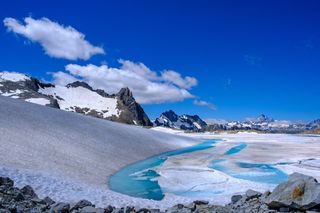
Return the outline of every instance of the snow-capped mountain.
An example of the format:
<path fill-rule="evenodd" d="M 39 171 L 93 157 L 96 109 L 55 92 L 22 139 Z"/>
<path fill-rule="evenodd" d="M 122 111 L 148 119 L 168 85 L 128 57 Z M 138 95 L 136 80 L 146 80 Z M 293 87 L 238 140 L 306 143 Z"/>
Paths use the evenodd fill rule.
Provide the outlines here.
<path fill-rule="evenodd" d="M 170 110 L 161 114 L 160 117 L 155 120 L 154 125 L 157 126 L 162 126 L 171 128 L 176 129 L 187 130 L 194 131 L 198 131 L 203 129 L 207 126 L 206 122 L 201 119 L 198 115 L 186 115 L 186 114 L 178 116 L 174 111 Z"/>
<path fill-rule="evenodd" d="M 320 129 L 320 119 L 317 119 L 313 121 L 309 123 L 308 123 L 307 127 L 311 130 L 316 129 Z"/>
<path fill-rule="evenodd" d="M 100 89 L 94 89 L 86 83 L 78 81 L 64 86 L 43 83 L 36 79 L 20 73 L 6 72 L 0 72 L 0 95 L 7 96 L 13 98 L 22 99 L 26 101 L 38 104 L 58 108 L 67 111 L 75 112 L 109 120 L 118 121 L 124 123 L 146 126 L 151 126 L 152 124 L 142 107 L 136 102 L 131 92 L 128 88 L 123 88 L 116 94 L 110 95 Z"/>
<path fill-rule="evenodd" d="M 211 122 L 206 128 L 207 131 L 211 131 L 232 130 L 252 130 L 268 132 L 281 133 L 301 133 L 306 131 L 315 129 L 320 128 L 320 119 L 314 121 L 310 123 L 295 122 L 284 120 L 276 120 L 267 116 L 263 114 L 255 118 L 251 118 L 244 121 L 229 121 L 231 122 L 226 121 L 223 123 L 219 122 Z"/>

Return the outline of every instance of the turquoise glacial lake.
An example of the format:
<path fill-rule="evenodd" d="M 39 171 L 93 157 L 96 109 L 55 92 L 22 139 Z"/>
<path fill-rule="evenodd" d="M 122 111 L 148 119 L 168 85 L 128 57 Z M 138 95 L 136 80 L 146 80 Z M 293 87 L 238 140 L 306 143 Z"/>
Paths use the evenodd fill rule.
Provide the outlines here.
<path fill-rule="evenodd" d="M 211 140 L 196 145 L 164 153 L 130 165 L 124 168 L 110 177 L 109 182 L 109 188 L 114 191 L 131 196 L 136 197 L 144 198 L 148 199 L 159 200 L 163 199 L 164 195 L 158 183 L 157 178 L 159 176 L 153 169 L 154 167 L 161 166 L 169 157 L 183 154 L 198 151 L 203 150 L 214 147 L 216 140 Z"/>
<path fill-rule="evenodd" d="M 155 167 L 161 166 L 169 157 L 175 156 L 207 149 L 215 147 L 218 140 L 210 140 L 203 143 L 154 156 L 149 158 L 132 164 L 125 167 L 110 177 L 109 182 L 109 188 L 114 191 L 134 197 L 157 200 L 161 200 L 164 198 L 164 194 L 158 183 L 157 178 L 160 175 L 155 171 Z M 225 173 L 236 178 L 258 182 L 276 184 L 284 181 L 287 179 L 287 175 L 280 170 L 277 169 L 271 165 L 267 164 L 257 164 L 242 162 L 236 162 L 236 165 L 230 166 L 226 165 L 227 160 L 223 158 L 212 161 L 212 162 L 208 167 Z M 246 143 L 242 143 L 226 151 L 225 156 L 234 155 L 241 151 L 247 147 Z M 195 192 L 198 197 L 199 193 Z"/>

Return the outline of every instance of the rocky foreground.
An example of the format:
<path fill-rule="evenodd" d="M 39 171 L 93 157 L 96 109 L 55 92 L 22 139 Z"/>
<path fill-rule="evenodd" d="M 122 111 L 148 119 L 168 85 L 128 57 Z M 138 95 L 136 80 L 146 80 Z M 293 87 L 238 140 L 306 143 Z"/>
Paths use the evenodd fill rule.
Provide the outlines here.
<path fill-rule="evenodd" d="M 14 186 L 14 181 L 6 177 L 0 177 L 0 213 L 18 213 L 23 212 L 38 213 L 42 212 L 59 213 L 131 213 L 135 212 L 148 213 L 168 212 L 169 213 L 188 213 L 195 212 L 200 213 L 204 212 L 223 213 L 240 213 L 291 212 L 320 212 L 320 184 L 312 177 L 297 173 L 295 173 L 289 176 L 289 180 L 279 185 L 271 192 L 260 193 L 249 189 L 244 195 L 235 195 L 231 198 L 231 202 L 224 206 L 212 205 L 205 201 L 194 201 L 193 203 L 186 205 L 179 204 L 164 211 L 157 209 L 150 209 L 127 206 L 122 208 L 117 208 L 110 206 L 103 208 L 97 208 L 90 202 L 86 200 L 82 200 L 74 204 L 53 201 L 51 198 L 47 197 L 40 199 L 31 187 L 27 185 L 20 189 Z"/>

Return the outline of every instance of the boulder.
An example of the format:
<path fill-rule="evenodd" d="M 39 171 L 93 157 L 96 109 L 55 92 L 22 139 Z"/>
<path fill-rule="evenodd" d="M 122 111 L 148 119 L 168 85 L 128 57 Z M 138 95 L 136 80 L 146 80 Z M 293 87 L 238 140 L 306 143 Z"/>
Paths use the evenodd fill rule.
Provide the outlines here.
<path fill-rule="evenodd" d="M 311 209 L 320 205 L 320 185 L 317 180 L 312 177 L 308 176 L 298 173 L 294 173 L 289 176 L 288 181 L 280 184 L 273 191 L 265 200 L 266 204 L 271 208 L 276 209 L 285 208 L 287 207 L 291 209 L 301 210 L 303 211 Z"/>
<path fill-rule="evenodd" d="M 79 212 L 82 213 L 104 213 L 104 210 L 103 209 L 99 209 L 95 208 L 92 206 L 86 206 L 82 208 L 82 210 L 81 208 Z"/>
<path fill-rule="evenodd" d="M 46 196 L 43 200 L 48 206 L 50 206 L 56 202 L 54 201 L 50 198 L 51 197 Z"/>
<path fill-rule="evenodd" d="M 246 200 L 249 200 L 254 198 L 258 198 L 263 194 L 261 193 L 250 189 L 248 190 L 247 190 L 245 194 L 246 196 Z"/>
<path fill-rule="evenodd" d="M 233 195 L 231 198 L 231 202 L 234 203 L 238 202 L 242 197 L 242 195 Z"/>
<path fill-rule="evenodd" d="M 69 213 L 70 208 L 70 204 L 65 203 L 61 202 L 57 203 L 56 203 L 52 205 L 49 212 L 52 213 Z"/>
<path fill-rule="evenodd" d="M 81 209 L 88 206 L 93 206 L 93 205 L 90 201 L 86 200 L 81 200 L 75 204 L 72 208 L 71 210 L 76 210 Z"/>
<path fill-rule="evenodd" d="M 20 190 L 22 194 L 26 197 L 31 198 L 38 198 L 38 197 L 31 186 L 27 185 L 25 186 Z"/>
<path fill-rule="evenodd" d="M 5 185 L 3 186 L 13 187 L 14 183 L 13 180 L 9 179 L 11 178 L 5 177 L 0 177 L 0 186 Z"/>

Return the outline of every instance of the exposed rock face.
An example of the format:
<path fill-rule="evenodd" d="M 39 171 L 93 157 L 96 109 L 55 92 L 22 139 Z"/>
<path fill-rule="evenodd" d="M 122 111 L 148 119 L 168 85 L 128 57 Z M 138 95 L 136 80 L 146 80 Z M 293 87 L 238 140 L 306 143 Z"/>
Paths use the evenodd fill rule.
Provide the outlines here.
<path fill-rule="evenodd" d="M 152 122 L 151 122 L 141 106 L 136 102 L 129 88 L 123 88 L 115 95 L 118 99 L 118 108 L 120 109 L 121 113 L 119 117 L 119 119 L 121 122 L 138 125 L 147 126 L 152 126 Z"/>
<path fill-rule="evenodd" d="M 170 110 L 161 114 L 159 118 L 158 118 L 154 121 L 155 126 L 162 126 L 171 128 L 184 130 L 195 131 L 203 130 L 207 125 L 198 115 L 186 115 L 186 114 L 178 116 L 174 111 Z"/>
<path fill-rule="evenodd" d="M 59 108 L 63 110 L 75 112 L 84 114 L 99 118 L 111 120 L 129 124 L 145 126 L 152 126 L 151 122 L 141 106 L 136 102 L 130 90 L 126 88 L 121 89 L 119 93 L 115 95 L 109 95 L 104 90 L 98 89 L 94 89 L 85 82 L 77 81 L 64 86 L 58 86 L 43 83 L 36 79 L 20 73 L 0 72 L 0 95 L 22 99 L 34 103 L 52 107 Z"/>
<path fill-rule="evenodd" d="M 316 179 L 312 178 L 312 177 L 297 173 L 293 173 L 295 174 L 290 175 L 288 181 L 277 186 L 273 191 L 266 201 L 267 205 L 272 208 L 278 209 L 282 207 L 287 207 L 292 209 L 303 210 L 307 210 L 311 209 L 320 205 L 320 183 L 318 183 Z"/>

